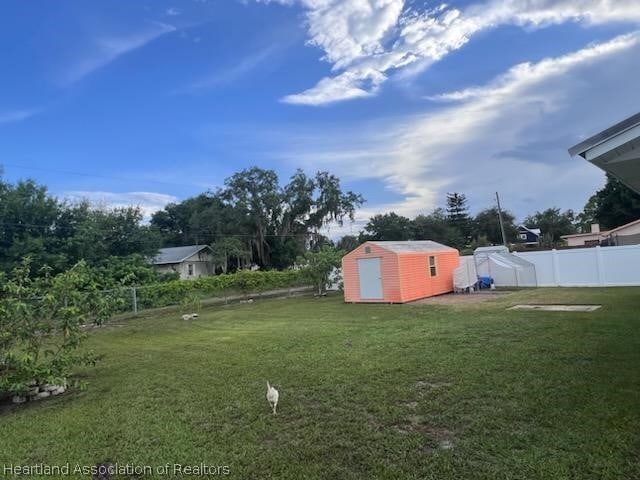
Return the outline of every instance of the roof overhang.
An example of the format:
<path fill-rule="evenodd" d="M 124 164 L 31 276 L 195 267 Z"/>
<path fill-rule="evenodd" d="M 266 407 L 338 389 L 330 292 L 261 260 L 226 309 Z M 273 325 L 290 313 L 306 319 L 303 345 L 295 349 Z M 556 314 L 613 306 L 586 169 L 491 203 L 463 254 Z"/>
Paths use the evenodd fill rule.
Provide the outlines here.
<path fill-rule="evenodd" d="M 585 140 L 569 149 L 569 154 L 573 156 L 578 155 L 615 177 L 640 194 L 640 112 L 615 125 Z"/>

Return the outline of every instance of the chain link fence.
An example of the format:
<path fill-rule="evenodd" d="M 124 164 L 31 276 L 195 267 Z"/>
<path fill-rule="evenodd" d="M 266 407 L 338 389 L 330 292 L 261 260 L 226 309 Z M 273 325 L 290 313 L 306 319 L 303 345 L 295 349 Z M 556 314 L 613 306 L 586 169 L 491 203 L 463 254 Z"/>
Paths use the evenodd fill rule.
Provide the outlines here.
<path fill-rule="evenodd" d="M 175 307 L 182 307 L 185 311 L 203 306 L 210 306 L 249 302 L 255 299 L 264 298 L 291 297 L 311 294 L 316 290 L 311 286 L 296 286 L 266 290 L 244 292 L 237 290 L 230 290 L 213 294 L 205 292 L 193 291 L 182 292 L 178 291 L 170 292 L 163 288 L 163 284 L 131 287 L 124 287 L 101 291 L 115 306 L 114 315 L 133 315 L 150 310 Z"/>

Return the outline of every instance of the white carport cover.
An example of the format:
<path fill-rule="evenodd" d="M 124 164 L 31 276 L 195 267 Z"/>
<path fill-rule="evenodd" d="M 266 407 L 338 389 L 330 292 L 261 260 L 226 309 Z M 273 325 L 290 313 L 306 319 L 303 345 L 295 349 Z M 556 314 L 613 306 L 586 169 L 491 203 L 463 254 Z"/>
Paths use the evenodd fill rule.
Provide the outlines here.
<path fill-rule="evenodd" d="M 464 256 L 460 258 L 460 265 L 454 272 L 453 277 L 455 290 L 460 290 L 472 287 L 477 283 L 478 279 L 474 257 L 472 256 Z"/>

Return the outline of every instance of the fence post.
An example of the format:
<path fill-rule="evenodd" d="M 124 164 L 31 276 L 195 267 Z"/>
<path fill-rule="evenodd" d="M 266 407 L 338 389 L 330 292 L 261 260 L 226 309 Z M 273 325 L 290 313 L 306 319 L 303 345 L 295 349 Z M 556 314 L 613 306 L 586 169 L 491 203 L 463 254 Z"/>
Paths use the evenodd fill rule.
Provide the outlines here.
<path fill-rule="evenodd" d="M 596 254 L 596 263 L 597 269 L 596 267 L 598 278 L 598 286 L 605 286 L 604 270 L 603 266 L 602 251 L 600 246 L 595 246 Z"/>
<path fill-rule="evenodd" d="M 133 306 L 133 310 L 134 314 L 137 314 L 138 312 L 137 297 L 137 293 L 135 285 L 133 288 L 132 286 L 132 292 Z"/>
<path fill-rule="evenodd" d="M 555 286 L 560 286 L 560 277 L 559 264 L 557 256 L 558 256 L 557 251 L 556 249 L 552 249 L 552 264 L 554 280 Z"/>

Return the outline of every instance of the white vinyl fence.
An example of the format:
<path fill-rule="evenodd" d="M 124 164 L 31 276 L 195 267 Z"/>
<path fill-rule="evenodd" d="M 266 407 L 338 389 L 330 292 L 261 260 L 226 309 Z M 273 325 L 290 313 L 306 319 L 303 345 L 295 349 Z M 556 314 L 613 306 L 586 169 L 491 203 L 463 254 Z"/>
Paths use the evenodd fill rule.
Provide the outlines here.
<path fill-rule="evenodd" d="M 541 287 L 548 286 L 583 286 L 587 287 L 598 286 L 640 286 L 640 245 L 632 245 L 628 246 L 583 248 L 567 250 L 556 250 L 533 252 L 513 252 L 518 256 L 534 264 L 536 268 L 537 285 Z"/>

